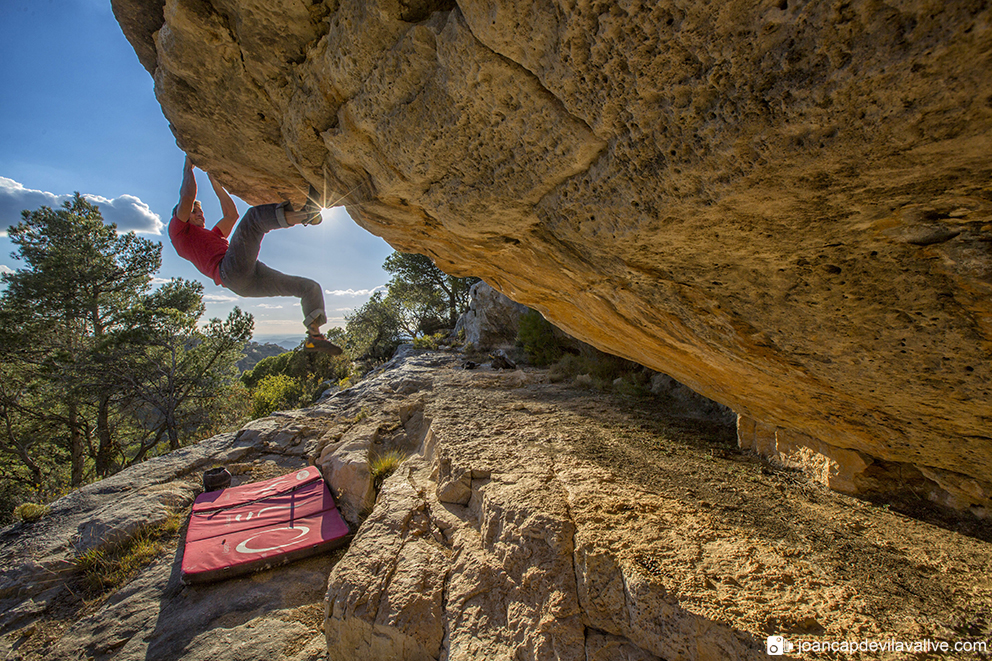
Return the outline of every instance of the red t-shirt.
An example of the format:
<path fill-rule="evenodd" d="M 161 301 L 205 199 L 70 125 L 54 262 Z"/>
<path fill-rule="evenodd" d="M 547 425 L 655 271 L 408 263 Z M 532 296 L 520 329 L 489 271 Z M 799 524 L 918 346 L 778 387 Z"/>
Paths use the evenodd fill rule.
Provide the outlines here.
<path fill-rule="evenodd" d="M 174 216 L 171 220 L 169 226 L 169 236 L 178 254 L 189 261 L 203 274 L 213 279 L 217 285 L 222 285 L 219 272 L 219 266 L 228 248 L 228 242 L 217 227 L 210 230 L 180 220 Z"/>

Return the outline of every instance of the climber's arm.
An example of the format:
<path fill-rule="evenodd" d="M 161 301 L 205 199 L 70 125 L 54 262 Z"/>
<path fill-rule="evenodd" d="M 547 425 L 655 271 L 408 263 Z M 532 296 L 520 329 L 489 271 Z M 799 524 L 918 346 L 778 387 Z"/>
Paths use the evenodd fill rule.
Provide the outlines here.
<path fill-rule="evenodd" d="M 196 199 L 197 193 L 197 186 L 194 175 L 192 162 L 187 155 L 184 166 L 183 178 L 180 193 L 180 199 L 175 212 L 176 217 L 183 222 L 188 222 L 193 208 L 193 204 Z"/>
<path fill-rule="evenodd" d="M 223 217 L 214 228 L 219 228 L 221 233 L 225 238 L 229 236 L 239 217 L 239 213 L 233 200 L 223 187 L 208 172 L 208 177 L 219 200 L 221 206 Z"/>

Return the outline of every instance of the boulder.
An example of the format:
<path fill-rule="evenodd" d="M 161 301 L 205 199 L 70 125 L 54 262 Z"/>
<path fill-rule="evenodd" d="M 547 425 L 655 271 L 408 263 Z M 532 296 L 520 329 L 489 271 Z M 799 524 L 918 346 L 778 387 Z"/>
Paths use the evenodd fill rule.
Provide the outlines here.
<path fill-rule="evenodd" d="M 287 0 L 112 0 L 121 27 L 155 81 L 156 95 L 182 149 L 246 202 L 301 201 L 309 185 L 398 250 L 428 254 L 446 273 L 477 276 L 582 341 L 656 369 L 750 418 L 877 459 L 983 479 L 992 472 L 992 361 L 992 201 L 988 194 L 992 140 L 992 22 L 983 3 L 951 3 L 938 10 L 922 0 L 883 5 L 865 0 L 843 2 L 563 4 L 558 0 L 439 1 L 356 0 L 310 3 Z"/>
<path fill-rule="evenodd" d="M 753 638 L 678 607 L 657 583 L 647 579 L 585 534 L 572 518 L 569 505 L 576 498 L 587 498 L 594 476 L 564 467 L 560 473 L 547 474 L 548 465 L 533 458 L 510 469 L 479 468 L 461 449 L 452 449 L 466 465 L 457 480 L 451 480 L 451 459 L 427 453 L 413 458 L 385 483 L 375 509 L 329 578 L 326 631 L 330 659 L 491 659 L 495 658 L 560 659 L 761 659 L 766 655 Z M 430 474 L 441 470 L 436 484 Z"/>
<path fill-rule="evenodd" d="M 516 303 L 481 280 L 470 288 L 470 308 L 458 319 L 455 329 L 455 335 L 478 350 L 485 351 L 500 345 L 515 342 L 520 317 L 527 311 L 527 307 Z"/>
<path fill-rule="evenodd" d="M 330 487 L 341 514 L 353 527 L 357 527 L 363 514 L 372 505 L 374 496 L 373 483 L 370 467 L 370 452 L 378 433 L 378 422 L 356 425 L 347 431 L 340 440 L 324 449 L 317 463 Z"/>

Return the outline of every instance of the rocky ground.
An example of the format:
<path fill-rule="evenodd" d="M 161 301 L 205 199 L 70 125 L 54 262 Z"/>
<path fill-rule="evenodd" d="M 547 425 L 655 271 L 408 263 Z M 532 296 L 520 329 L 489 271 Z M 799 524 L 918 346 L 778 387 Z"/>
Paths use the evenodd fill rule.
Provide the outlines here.
<path fill-rule="evenodd" d="M 551 383 L 546 370 L 465 370 L 457 353 L 427 353 L 395 359 L 385 371 L 312 407 L 256 421 L 237 434 L 224 435 L 134 468 L 58 500 L 43 520 L 0 530 L 0 649 L 8 659 L 387 659 L 694 659 L 765 658 L 765 636 L 780 634 L 791 640 L 992 640 L 992 530 L 986 525 L 944 515 L 921 503 L 874 504 L 842 496 L 737 449 L 734 428 L 693 416 L 695 408 L 672 398 L 606 393 L 571 382 Z M 83 552 L 161 524 L 174 512 L 188 513 L 202 470 L 214 464 L 228 465 L 243 483 L 316 462 L 328 474 L 368 480 L 354 459 L 397 448 L 410 456 L 382 486 L 372 508 L 360 486 L 340 490 L 341 507 L 360 527 L 347 549 L 229 581 L 187 588 L 177 579 L 184 527 L 169 538 L 159 554 L 118 589 L 98 593 L 84 587 L 74 560 Z M 898 654 L 866 654 L 863 658 L 921 658 Z"/>

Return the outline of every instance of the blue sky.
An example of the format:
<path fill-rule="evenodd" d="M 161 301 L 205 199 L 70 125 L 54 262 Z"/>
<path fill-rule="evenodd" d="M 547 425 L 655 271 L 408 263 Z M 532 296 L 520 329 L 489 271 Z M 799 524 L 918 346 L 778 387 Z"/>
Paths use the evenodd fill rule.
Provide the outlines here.
<path fill-rule="evenodd" d="M 0 273 L 21 266 L 10 255 L 14 249 L 4 230 L 20 220 L 20 209 L 58 205 L 76 190 L 99 205 L 105 218 L 163 244 L 163 265 L 158 277 L 196 279 L 204 284 L 208 317 L 226 316 L 235 304 L 254 315 L 256 336 L 303 335 L 302 314 L 295 298 L 240 299 L 203 276 L 175 254 L 164 229 L 178 196 L 184 158 L 154 97 L 152 77 L 141 66 L 113 16 L 109 0 L 2 0 L 0 11 L 0 225 Z M 385 242 L 355 225 L 342 207 L 326 212 L 322 225 L 269 232 L 262 245 L 261 260 L 278 270 L 315 279 L 323 285 L 329 325 L 344 325 L 344 315 L 367 300 L 372 290 L 389 280 L 380 265 L 392 250 Z M 221 216 L 204 172 L 195 171 L 209 228 Z M 242 213 L 249 206 L 235 198 Z"/>

